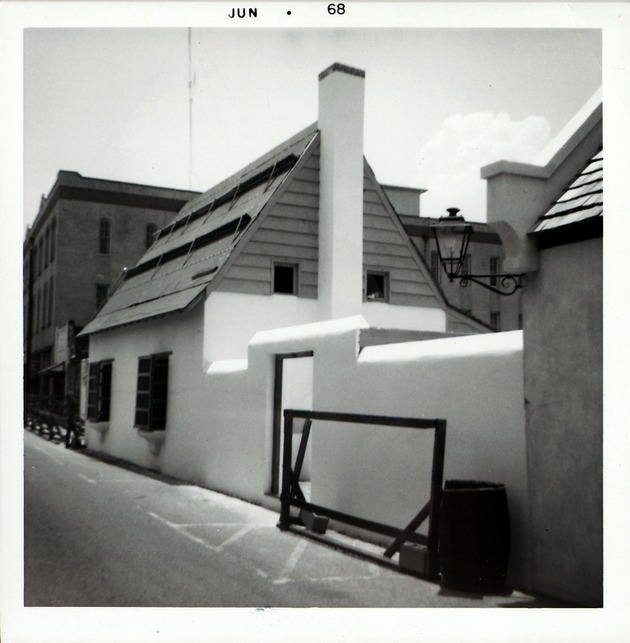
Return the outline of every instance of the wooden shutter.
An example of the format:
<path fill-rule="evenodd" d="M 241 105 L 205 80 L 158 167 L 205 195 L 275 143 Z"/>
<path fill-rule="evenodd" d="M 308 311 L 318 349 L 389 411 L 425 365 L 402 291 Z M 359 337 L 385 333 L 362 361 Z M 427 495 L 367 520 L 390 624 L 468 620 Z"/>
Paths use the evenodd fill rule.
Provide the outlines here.
<path fill-rule="evenodd" d="M 88 396 L 87 413 L 88 420 L 98 421 L 98 393 L 99 371 L 99 362 L 89 364 Z"/>
<path fill-rule="evenodd" d="M 153 356 L 152 381 L 152 387 L 151 391 L 152 395 L 151 406 L 151 430 L 160 430 L 165 428 L 166 420 L 168 389 L 168 369 L 169 363 L 168 356 Z"/>
<path fill-rule="evenodd" d="M 98 394 L 98 421 L 108 421 L 110 417 L 111 382 L 112 366 L 112 362 L 105 362 L 100 364 Z"/>
<path fill-rule="evenodd" d="M 150 430 L 151 391 L 151 385 L 152 357 L 140 357 L 138 363 L 137 393 L 136 398 L 135 421 L 135 426 L 142 429 Z"/>

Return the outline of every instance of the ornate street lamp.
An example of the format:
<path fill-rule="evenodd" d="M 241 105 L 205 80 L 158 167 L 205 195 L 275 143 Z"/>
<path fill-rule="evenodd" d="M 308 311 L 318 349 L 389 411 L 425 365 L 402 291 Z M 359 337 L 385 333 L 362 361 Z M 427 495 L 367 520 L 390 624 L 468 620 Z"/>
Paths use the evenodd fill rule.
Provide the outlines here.
<path fill-rule="evenodd" d="M 470 282 L 474 282 L 491 291 L 503 295 L 511 295 L 518 289 L 522 287 L 522 274 L 503 274 L 499 273 L 487 274 L 469 274 L 464 268 L 468 246 L 473 230 L 473 226 L 465 221 L 464 217 L 459 214 L 459 208 L 447 208 L 448 216 L 441 217 L 437 223 L 430 225 L 435 239 L 440 263 L 451 283 L 458 278 L 461 287 L 467 287 Z M 489 279 L 490 283 L 485 282 L 480 279 Z M 500 287 L 495 287 L 492 282 L 497 283 Z"/>

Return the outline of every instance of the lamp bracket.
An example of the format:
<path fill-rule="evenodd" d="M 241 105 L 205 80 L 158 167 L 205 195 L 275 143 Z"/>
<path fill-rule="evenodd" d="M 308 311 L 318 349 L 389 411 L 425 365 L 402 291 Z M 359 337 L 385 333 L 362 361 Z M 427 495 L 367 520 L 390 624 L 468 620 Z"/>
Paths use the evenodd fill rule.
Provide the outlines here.
<path fill-rule="evenodd" d="M 494 274 L 472 275 L 468 274 L 462 275 L 449 275 L 450 282 L 456 279 L 460 279 L 460 286 L 464 288 L 468 286 L 469 282 L 475 283 L 493 292 L 503 296 L 508 296 L 514 294 L 518 289 L 522 288 L 522 279 L 523 273 L 519 274 Z M 482 279 L 495 279 L 500 284 L 500 288 L 480 280 Z"/>

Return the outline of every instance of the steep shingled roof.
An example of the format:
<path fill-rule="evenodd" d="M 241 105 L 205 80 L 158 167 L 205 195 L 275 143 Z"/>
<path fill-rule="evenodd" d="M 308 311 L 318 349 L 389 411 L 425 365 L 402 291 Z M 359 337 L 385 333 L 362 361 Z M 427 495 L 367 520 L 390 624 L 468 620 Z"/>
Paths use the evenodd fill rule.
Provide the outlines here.
<path fill-rule="evenodd" d="M 81 334 L 89 334 L 154 317 L 187 309 L 196 303 L 208 285 L 220 275 L 220 269 L 238 244 L 245 231 L 259 215 L 290 173 L 301 156 L 318 135 L 317 124 L 313 124 L 286 141 L 227 179 L 185 205 L 173 222 L 159 232 L 154 243 L 135 266 L 127 271 L 122 282 Z"/>
<path fill-rule="evenodd" d="M 587 164 L 583 170 L 571 183 L 545 214 L 540 217 L 533 230 L 534 233 L 539 233 L 580 222 L 603 217 L 603 150 L 595 155 Z"/>

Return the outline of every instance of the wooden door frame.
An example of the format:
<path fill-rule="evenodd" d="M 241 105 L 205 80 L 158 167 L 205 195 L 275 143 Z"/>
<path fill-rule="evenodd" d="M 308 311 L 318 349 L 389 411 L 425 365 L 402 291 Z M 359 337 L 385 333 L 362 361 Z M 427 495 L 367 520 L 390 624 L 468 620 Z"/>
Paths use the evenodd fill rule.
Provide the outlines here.
<path fill-rule="evenodd" d="M 280 488 L 280 452 L 282 441 L 282 401 L 283 379 L 283 363 L 285 359 L 301 358 L 308 357 L 314 357 L 314 352 L 312 350 L 287 353 L 279 353 L 274 356 L 274 380 L 273 403 L 272 454 L 271 464 L 272 468 L 271 482 L 268 494 L 278 496 Z"/>

